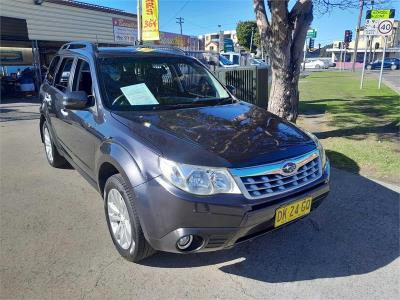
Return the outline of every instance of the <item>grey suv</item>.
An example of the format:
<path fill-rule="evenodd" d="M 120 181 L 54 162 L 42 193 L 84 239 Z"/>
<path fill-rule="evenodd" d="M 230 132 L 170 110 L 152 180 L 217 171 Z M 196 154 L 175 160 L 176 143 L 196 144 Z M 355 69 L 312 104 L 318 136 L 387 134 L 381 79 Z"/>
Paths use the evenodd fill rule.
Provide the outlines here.
<path fill-rule="evenodd" d="M 55 168 L 69 163 L 90 183 L 97 189 L 104 198 L 105 216 L 113 242 L 121 255 L 131 261 L 138 261 L 158 250 L 179 253 L 211 251 L 228 248 L 304 217 L 317 207 L 328 194 L 330 167 L 321 144 L 315 137 L 259 107 L 240 101 L 224 86 L 198 60 L 175 51 L 144 48 L 99 48 L 89 43 L 74 42 L 64 45 L 53 59 L 40 91 L 41 105 L 40 131 L 48 162 Z"/>

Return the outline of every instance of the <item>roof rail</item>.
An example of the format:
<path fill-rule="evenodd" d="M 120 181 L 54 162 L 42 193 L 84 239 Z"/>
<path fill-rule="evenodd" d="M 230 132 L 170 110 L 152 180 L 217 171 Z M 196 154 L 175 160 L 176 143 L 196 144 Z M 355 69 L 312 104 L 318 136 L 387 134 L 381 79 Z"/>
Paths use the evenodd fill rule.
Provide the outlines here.
<path fill-rule="evenodd" d="M 184 50 L 178 47 L 166 45 L 147 44 L 142 44 L 144 45 L 137 45 L 133 47 L 138 48 L 148 48 L 152 49 L 163 50 L 171 52 L 174 52 L 185 55 L 188 54 Z"/>
<path fill-rule="evenodd" d="M 71 50 L 76 49 L 85 49 L 93 52 L 97 52 L 97 45 L 91 42 L 87 41 L 77 41 L 75 42 L 70 42 L 65 44 L 61 46 L 60 50 L 64 50 L 71 49 Z"/>

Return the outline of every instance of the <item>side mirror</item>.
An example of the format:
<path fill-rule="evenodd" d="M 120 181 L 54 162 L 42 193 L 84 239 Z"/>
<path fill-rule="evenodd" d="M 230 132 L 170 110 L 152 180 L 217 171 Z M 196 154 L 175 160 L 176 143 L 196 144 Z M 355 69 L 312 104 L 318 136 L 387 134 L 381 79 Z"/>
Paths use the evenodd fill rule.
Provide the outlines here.
<path fill-rule="evenodd" d="M 70 92 L 66 92 L 64 97 L 63 98 L 63 104 L 64 108 L 68 109 L 79 110 L 87 108 L 89 106 L 89 102 L 87 93 L 84 91 L 72 91 Z"/>
<path fill-rule="evenodd" d="M 237 90 L 236 89 L 234 86 L 230 85 L 226 85 L 226 87 L 228 90 L 232 95 L 236 95 Z"/>

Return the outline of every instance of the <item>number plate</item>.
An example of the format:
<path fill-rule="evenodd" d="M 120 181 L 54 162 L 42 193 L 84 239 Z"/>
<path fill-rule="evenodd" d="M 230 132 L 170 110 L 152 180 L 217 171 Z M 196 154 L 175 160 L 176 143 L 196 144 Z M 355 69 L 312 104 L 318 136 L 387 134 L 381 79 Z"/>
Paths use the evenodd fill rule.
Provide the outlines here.
<path fill-rule="evenodd" d="M 312 197 L 309 197 L 295 202 L 293 202 L 285 206 L 281 207 L 276 210 L 275 219 L 275 227 L 277 227 L 296 219 L 301 217 L 310 213 L 312 201 Z"/>

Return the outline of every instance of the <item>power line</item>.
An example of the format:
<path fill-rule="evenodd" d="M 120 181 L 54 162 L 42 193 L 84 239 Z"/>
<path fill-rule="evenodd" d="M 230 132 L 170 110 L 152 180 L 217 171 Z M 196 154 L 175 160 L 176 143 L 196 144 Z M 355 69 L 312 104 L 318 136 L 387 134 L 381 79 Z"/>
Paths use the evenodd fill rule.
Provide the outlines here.
<path fill-rule="evenodd" d="M 185 7 L 186 7 L 190 0 L 187 0 L 181 7 L 169 20 L 162 24 L 160 25 L 164 26 L 170 24 L 173 19 L 175 19 L 176 16 L 181 12 L 182 12 Z"/>

